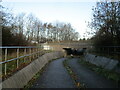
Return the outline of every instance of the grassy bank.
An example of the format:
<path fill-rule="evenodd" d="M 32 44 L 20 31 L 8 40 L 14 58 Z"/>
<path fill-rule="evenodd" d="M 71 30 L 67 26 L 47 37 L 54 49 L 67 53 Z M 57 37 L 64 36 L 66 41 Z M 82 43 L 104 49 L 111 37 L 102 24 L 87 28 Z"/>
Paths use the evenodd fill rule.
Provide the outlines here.
<path fill-rule="evenodd" d="M 85 61 L 83 56 L 82 58 L 81 56 L 81 59 L 77 62 L 81 64 L 82 64 L 95 72 L 107 78 L 108 79 L 112 80 L 119 84 L 120 84 L 120 74 L 115 72 L 116 71 L 109 71 L 104 69 L 104 68 L 96 66 L 96 65 L 90 63 Z"/>

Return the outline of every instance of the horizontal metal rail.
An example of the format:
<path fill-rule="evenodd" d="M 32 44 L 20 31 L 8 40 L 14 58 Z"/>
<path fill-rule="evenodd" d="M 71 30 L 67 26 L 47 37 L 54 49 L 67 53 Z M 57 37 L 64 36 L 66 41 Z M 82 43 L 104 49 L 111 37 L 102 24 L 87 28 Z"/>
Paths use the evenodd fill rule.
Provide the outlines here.
<path fill-rule="evenodd" d="M 0 48 L 44 48 L 42 46 L 0 46 Z M 93 46 L 93 45 L 80 45 L 80 44 L 78 44 L 79 46 L 90 46 L 91 47 L 92 46 L 92 47 L 120 47 L 120 46 Z M 53 44 L 53 45 L 59 45 L 59 44 Z M 51 44 L 47 44 L 47 45 L 51 45 Z M 62 45 L 60 44 L 60 45 Z M 77 45 L 76 45 L 77 46 Z"/>
<path fill-rule="evenodd" d="M 43 48 L 40 46 L 5 46 L 1 47 L 0 45 L 0 48 Z"/>
<path fill-rule="evenodd" d="M 41 46 L 0 46 L 0 49 L 5 49 L 5 61 L 0 62 L 0 66 L 2 64 L 4 64 L 4 70 L 5 74 L 4 72 L 5 76 L 7 73 L 7 69 L 8 65 L 6 65 L 10 63 L 8 62 L 16 61 L 16 63 L 17 69 L 19 66 L 19 61 L 21 58 L 25 58 L 22 60 L 24 61 L 26 56 L 27 58 L 29 55 L 29 60 L 31 63 L 32 57 L 35 58 L 33 57 L 38 57 L 40 54 L 40 50 L 44 48 Z M 16 58 L 8 59 L 10 60 L 7 59 L 8 55 L 8 50 L 11 49 L 16 49 L 17 50 L 16 53 L 17 57 Z M 20 49 L 24 49 L 24 55 L 20 56 L 19 57 L 20 51 Z M 26 53 L 27 51 L 28 48 L 28 54 Z"/>
<path fill-rule="evenodd" d="M 23 56 L 17 57 L 19 58 L 14 58 L 6 61 L 0 62 L 0 64 L 8 63 L 9 62 L 20 59 L 21 58 L 22 58 L 33 55 L 33 54 L 40 53 L 38 52 L 34 52 L 36 53 L 28 54 Z"/>
<path fill-rule="evenodd" d="M 72 43 L 74 44 L 70 43 L 68 44 L 64 43 L 52 44 L 47 43 L 49 44 L 43 44 L 39 46 L 0 46 L 0 50 L 1 49 L 5 50 L 4 54 L 5 52 L 5 61 L 0 62 L 0 66 L 2 63 L 4 66 L 4 71 L 6 76 L 7 72 L 7 68 L 9 64 L 9 62 L 16 61 L 16 65 L 18 69 L 19 65 L 20 61 L 19 61 L 22 57 L 24 62 L 26 58 L 29 57 L 29 61 L 31 62 L 33 57 L 33 60 L 35 56 L 35 58 L 38 57 L 40 54 L 40 50 L 42 49 L 47 50 L 51 50 L 47 48 L 51 48 L 50 47 L 54 48 L 55 47 L 50 45 L 64 45 L 62 46 L 66 45 L 64 46 L 68 45 L 69 47 L 69 45 L 74 47 L 75 46 L 79 46 L 83 47 L 83 46 L 87 48 L 88 48 L 88 50 L 94 51 L 95 49 L 94 48 L 95 46 L 91 45 L 88 44 L 88 45 L 77 43 L 79 44 L 76 44 Z M 111 53 L 116 53 L 114 54 L 120 55 L 120 54 L 119 50 L 120 46 L 97 46 L 95 47 L 98 48 L 102 51 L 104 51 L 105 48 L 107 52 L 105 53 L 109 55 Z M 17 49 L 16 53 L 17 57 L 15 58 L 14 58 L 7 60 L 8 58 L 7 59 L 8 55 L 8 50 L 11 49 Z M 20 49 L 24 49 L 24 53 L 22 56 L 18 56 L 20 55 Z M 109 51 L 111 50 L 113 49 L 113 51 L 111 52 Z M 47 49 L 44 49 L 45 48 Z"/>
<path fill-rule="evenodd" d="M 111 47 L 115 48 L 113 47 L 118 48 L 116 47 L 120 48 L 120 46 L 92 46 L 95 47 L 107 47 L 105 48 L 109 47 L 113 48 Z"/>

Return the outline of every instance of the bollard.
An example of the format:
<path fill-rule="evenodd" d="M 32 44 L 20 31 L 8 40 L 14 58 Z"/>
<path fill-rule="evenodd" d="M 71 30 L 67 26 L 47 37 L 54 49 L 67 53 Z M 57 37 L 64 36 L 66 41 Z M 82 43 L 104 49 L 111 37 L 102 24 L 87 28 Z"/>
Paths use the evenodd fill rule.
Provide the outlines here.
<path fill-rule="evenodd" d="M 7 47 L 5 50 L 5 61 L 7 61 Z M 7 63 L 5 63 L 5 74 L 6 76 L 7 67 Z"/>

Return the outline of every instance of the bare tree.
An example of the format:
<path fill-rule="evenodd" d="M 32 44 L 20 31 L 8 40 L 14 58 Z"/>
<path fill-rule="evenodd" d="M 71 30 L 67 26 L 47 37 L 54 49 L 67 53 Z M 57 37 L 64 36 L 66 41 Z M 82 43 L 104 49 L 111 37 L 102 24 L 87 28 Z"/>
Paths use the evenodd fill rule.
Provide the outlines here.
<path fill-rule="evenodd" d="M 100 45 L 120 45 L 120 24 L 119 26 L 120 18 L 120 1 L 116 2 L 112 2 L 107 1 L 103 2 L 98 2 L 97 1 L 96 6 L 97 7 L 93 8 L 93 18 L 91 23 L 90 24 L 91 28 L 95 29 L 96 31 L 94 40 L 95 44 Z"/>

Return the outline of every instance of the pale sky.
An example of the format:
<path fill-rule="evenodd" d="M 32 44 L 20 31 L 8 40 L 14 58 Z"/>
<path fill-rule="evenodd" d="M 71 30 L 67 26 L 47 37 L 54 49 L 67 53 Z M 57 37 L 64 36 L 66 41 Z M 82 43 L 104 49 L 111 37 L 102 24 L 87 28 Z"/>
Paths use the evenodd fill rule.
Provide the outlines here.
<path fill-rule="evenodd" d="M 51 23 L 55 21 L 71 23 L 71 24 L 76 31 L 80 33 L 81 38 L 83 38 L 83 32 L 84 34 L 86 30 L 90 30 L 91 29 L 87 28 L 87 23 L 85 23 L 85 21 L 87 22 L 91 20 L 92 14 L 92 7 L 95 6 L 96 2 L 95 1 L 97 0 L 3 0 L 1 4 L 5 7 L 12 9 L 12 11 L 15 15 L 16 14 L 23 12 L 28 14 L 31 13 L 32 13 L 37 17 L 43 22 L 51 22 Z"/>
<path fill-rule="evenodd" d="M 0 1 L 7 2 L 90 2 L 101 1 L 99 0 L 2 0 Z"/>

